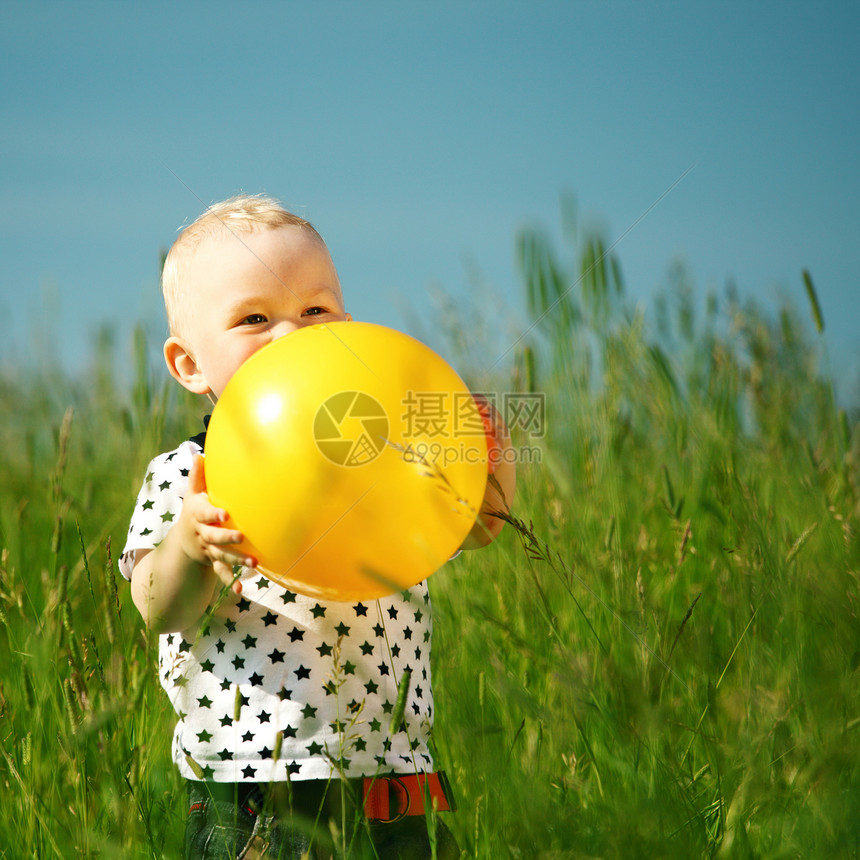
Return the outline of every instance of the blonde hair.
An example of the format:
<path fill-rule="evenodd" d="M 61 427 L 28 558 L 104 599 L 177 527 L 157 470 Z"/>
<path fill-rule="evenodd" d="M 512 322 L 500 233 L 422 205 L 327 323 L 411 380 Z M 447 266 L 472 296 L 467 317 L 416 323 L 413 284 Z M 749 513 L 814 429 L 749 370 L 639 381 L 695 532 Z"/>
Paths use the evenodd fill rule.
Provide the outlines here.
<path fill-rule="evenodd" d="M 293 226 L 308 230 L 322 242 L 321 236 L 309 221 L 286 210 L 279 201 L 264 195 L 238 195 L 211 206 L 193 222 L 183 229 L 166 256 L 162 270 L 161 284 L 170 333 L 177 334 L 180 328 L 183 276 L 189 260 L 204 241 L 226 231 L 236 236 L 247 235 L 261 228 L 275 229 L 288 226 Z"/>

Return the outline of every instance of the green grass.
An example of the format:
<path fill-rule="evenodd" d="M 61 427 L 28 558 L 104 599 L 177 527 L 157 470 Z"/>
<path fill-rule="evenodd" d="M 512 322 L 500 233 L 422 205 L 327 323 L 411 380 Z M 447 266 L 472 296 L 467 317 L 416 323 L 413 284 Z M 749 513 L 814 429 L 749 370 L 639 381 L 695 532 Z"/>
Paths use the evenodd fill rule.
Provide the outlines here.
<path fill-rule="evenodd" d="M 823 364 L 822 343 L 789 305 L 770 315 L 732 295 L 707 299 L 702 316 L 681 272 L 656 310 L 657 331 L 625 306 L 619 265 L 594 238 L 578 247 L 573 266 L 563 266 L 540 236 L 526 232 L 519 243 L 532 320 L 539 322 L 490 376 L 469 356 L 466 370 L 484 390 L 546 392 L 546 435 L 514 441 L 540 447 L 542 463 L 522 466 L 510 524 L 490 549 L 463 554 L 431 580 L 436 614 L 434 644 L 437 745 L 460 802 L 452 826 L 467 857 L 857 858 L 860 844 L 860 435 L 856 418 L 838 410 Z M 115 567 L 143 469 L 150 456 L 195 431 L 200 409 L 147 363 L 141 335 L 130 358 L 115 355 L 107 337 L 97 343 L 91 372 L 71 380 L 55 369 L 6 372 L 0 378 L 0 550 L 0 781 L 0 857 L 178 857 L 183 823 L 178 781 L 169 760 L 173 715 L 155 677 L 155 642 L 143 629 Z M 468 344 L 474 333 L 448 328 L 451 344 Z M 130 387 L 111 371 L 119 364 L 134 369 Z"/>

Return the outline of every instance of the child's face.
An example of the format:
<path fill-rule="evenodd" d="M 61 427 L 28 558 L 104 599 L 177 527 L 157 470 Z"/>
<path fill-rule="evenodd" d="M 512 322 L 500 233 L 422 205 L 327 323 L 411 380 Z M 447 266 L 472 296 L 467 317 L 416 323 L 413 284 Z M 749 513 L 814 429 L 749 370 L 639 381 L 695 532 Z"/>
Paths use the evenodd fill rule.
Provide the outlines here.
<path fill-rule="evenodd" d="M 303 326 L 352 319 L 345 312 L 340 284 L 333 262 L 323 242 L 311 232 L 299 227 L 288 226 L 235 236 L 225 231 L 223 236 L 204 241 L 190 262 L 184 283 L 185 319 L 181 338 L 170 338 L 164 348 L 169 368 L 185 387 L 198 393 L 213 393 L 218 397 L 235 371 L 254 353 L 268 343 Z M 185 358 L 185 377 L 175 372 L 168 349 L 172 342 L 180 343 Z"/>

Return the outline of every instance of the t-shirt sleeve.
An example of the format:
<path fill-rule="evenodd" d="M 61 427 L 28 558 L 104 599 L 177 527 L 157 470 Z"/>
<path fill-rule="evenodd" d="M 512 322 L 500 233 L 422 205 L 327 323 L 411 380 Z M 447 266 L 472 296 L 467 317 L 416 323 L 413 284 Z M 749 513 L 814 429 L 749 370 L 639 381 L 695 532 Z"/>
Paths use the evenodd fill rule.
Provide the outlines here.
<path fill-rule="evenodd" d="M 188 481 L 188 476 L 194 457 L 201 449 L 196 443 L 187 441 L 173 451 L 159 455 L 149 463 L 130 522 L 126 543 L 119 561 L 121 575 L 130 580 L 136 557 L 136 551 L 153 549 L 161 543 L 179 515 Z"/>

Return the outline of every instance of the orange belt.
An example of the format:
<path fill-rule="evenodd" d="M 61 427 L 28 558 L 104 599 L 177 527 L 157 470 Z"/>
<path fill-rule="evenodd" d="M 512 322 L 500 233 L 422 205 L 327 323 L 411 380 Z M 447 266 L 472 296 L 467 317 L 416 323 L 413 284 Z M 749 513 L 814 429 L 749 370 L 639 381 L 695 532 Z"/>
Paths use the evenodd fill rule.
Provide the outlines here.
<path fill-rule="evenodd" d="M 401 819 L 406 816 L 424 815 L 428 805 L 438 811 L 447 811 L 456 809 L 447 779 L 444 772 L 427 774 L 391 775 L 363 779 L 364 805 L 364 813 L 368 819 L 381 823 L 390 823 Z"/>

